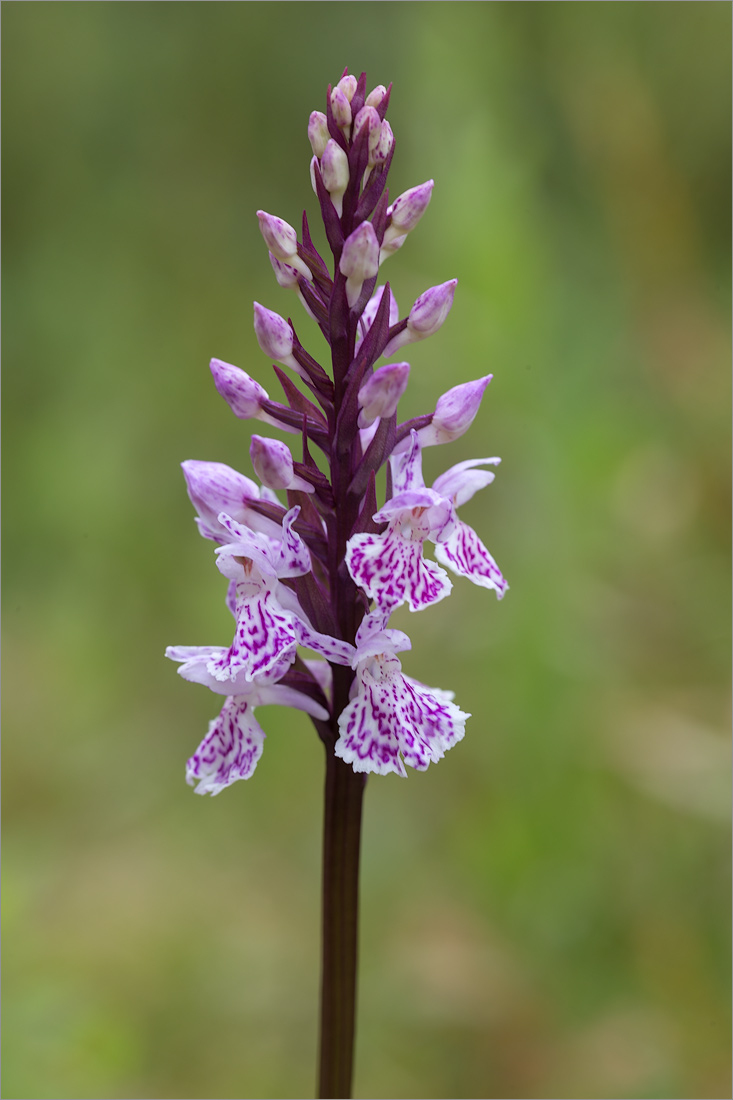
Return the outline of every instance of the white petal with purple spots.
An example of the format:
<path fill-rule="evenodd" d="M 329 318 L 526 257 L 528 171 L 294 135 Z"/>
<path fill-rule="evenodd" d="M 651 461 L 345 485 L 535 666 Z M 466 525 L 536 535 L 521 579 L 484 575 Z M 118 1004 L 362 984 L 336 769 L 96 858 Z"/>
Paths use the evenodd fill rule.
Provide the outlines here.
<path fill-rule="evenodd" d="M 406 777 L 405 763 L 418 770 L 423 770 L 443 757 L 444 753 L 464 736 L 466 719 L 470 716 L 459 709 L 452 701 L 449 693 L 430 688 L 402 675 L 400 661 L 390 652 L 361 664 L 358 676 L 358 692 L 339 717 L 340 736 L 334 752 L 357 771 L 385 774 L 391 771 Z"/>
<path fill-rule="evenodd" d="M 495 561 L 474 530 L 463 522 L 459 522 L 447 540 L 436 545 L 435 553 L 438 560 L 458 574 L 465 576 L 477 585 L 495 590 L 498 598 L 502 598 L 507 589 L 508 585 Z"/>
<path fill-rule="evenodd" d="M 332 663 L 348 666 L 351 664 L 356 651 L 353 645 L 345 641 L 317 632 L 304 621 L 296 618 L 294 622 L 294 628 L 297 639 L 300 644 L 315 651 Z"/>
<path fill-rule="evenodd" d="M 242 674 L 247 681 L 268 671 L 281 661 L 289 659 L 289 664 L 295 658 L 296 640 L 293 616 L 280 607 L 272 591 L 264 587 L 256 596 L 251 596 L 245 591 L 251 583 L 237 584 L 236 619 L 235 637 L 230 648 L 219 655 L 211 657 L 207 666 L 209 672 L 218 680 L 235 680 Z"/>
<path fill-rule="evenodd" d="M 219 716 L 209 724 L 208 733 L 197 750 L 186 763 L 186 778 L 189 785 L 195 785 L 195 793 L 215 795 L 237 780 L 250 778 L 262 753 L 265 734 L 253 716 L 251 705 L 246 697 L 233 696 L 226 699 Z"/>
<path fill-rule="evenodd" d="M 411 611 L 419 610 L 446 597 L 452 589 L 452 584 L 446 572 L 434 563 L 422 558 L 422 539 L 406 539 L 397 531 L 398 519 L 383 534 L 362 533 L 352 536 L 347 545 L 346 564 L 352 579 L 382 606 L 395 607 L 408 601 Z"/>

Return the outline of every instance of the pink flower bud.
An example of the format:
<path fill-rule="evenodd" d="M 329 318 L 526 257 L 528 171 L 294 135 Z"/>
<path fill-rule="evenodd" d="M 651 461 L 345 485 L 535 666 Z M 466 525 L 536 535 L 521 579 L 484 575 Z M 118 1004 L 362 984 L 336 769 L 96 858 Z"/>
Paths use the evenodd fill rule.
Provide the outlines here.
<path fill-rule="evenodd" d="M 287 321 L 278 314 L 263 307 L 258 303 L 254 301 L 254 323 L 255 333 L 260 347 L 267 356 L 298 370 L 298 365 L 292 354 L 293 344 L 293 332 Z"/>
<path fill-rule="evenodd" d="M 455 386 L 439 398 L 431 424 L 418 431 L 418 438 L 422 447 L 453 441 L 463 435 L 471 425 L 479 409 L 484 392 L 493 375 L 489 375 L 480 379 Z"/>
<path fill-rule="evenodd" d="M 370 106 L 365 106 L 359 112 L 354 121 L 352 140 L 355 140 L 358 135 L 363 129 L 367 128 L 368 132 L 368 142 L 369 164 L 374 164 L 373 155 L 379 142 L 382 123 L 376 109 Z"/>
<path fill-rule="evenodd" d="M 351 125 L 352 119 L 352 113 L 349 99 L 341 87 L 338 85 L 332 90 L 330 99 L 331 107 L 334 119 L 338 127 L 343 131 L 348 130 Z"/>
<path fill-rule="evenodd" d="M 264 485 L 276 491 L 285 489 L 290 485 L 294 473 L 292 456 L 287 446 L 282 442 L 253 435 L 250 446 L 250 457 L 256 473 Z"/>
<path fill-rule="evenodd" d="M 309 492 L 314 492 L 314 487 L 294 473 L 293 459 L 288 447 L 280 441 L 252 435 L 250 449 L 250 457 L 255 470 L 263 485 L 272 490 L 298 489 Z"/>
<path fill-rule="evenodd" d="M 348 74 L 341 78 L 337 85 L 337 86 L 344 94 L 349 102 L 350 103 L 356 91 L 358 82 L 356 76 Z"/>
<path fill-rule="evenodd" d="M 336 210 L 340 217 L 342 210 L 342 199 L 349 182 L 349 173 L 348 156 L 335 140 L 330 139 L 325 148 L 321 162 L 321 171 L 324 185 L 329 193 Z"/>
<path fill-rule="evenodd" d="M 308 127 L 308 136 L 314 155 L 319 158 L 323 155 L 324 150 L 329 139 L 326 115 L 322 112 L 318 111 L 313 111 L 310 116 Z"/>
<path fill-rule="evenodd" d="M 340 270 L 347 277 L 346 292 L 348 305 L 352 308 L 359 296 L 364 281 L 375 276 L 379 269 L 379 246 L 374 228 L 370 222 L 365 221 L 345 240 L 339 266 Z"/>
<path fill-rule="evenodd" d="M 404 236 L 416 226 L 427 208 L 431 197 L 434 181 L 430 180 L 409 190 L 400 195 L 388 210 L 388 214 L 391 215 L 391 223 L 385 233 L 382 248 L 383 258 L 398 249 L 404 241 Z"/>
<path fill-rule="evenodd" d="M 299 429 L 283 423 L 262 408 L 262 402 L 269 400 L 268 394 L 263 387 L 242 370 L 232 365 L 217 359 L 211 359 L 210 366 L 216 388 L 239 419 L 255 419 L 289 433 L 299 434 Z"/>
<path fill-rule="evenodd" d="M 366 429 L 374 420 L 392 416 L 396 411 L 399 400 L 407 386 L 410 368 L 408 362 L 400 362 L 386 365 L 376 370 L 362 387 L 358 395 L 358 402 L 361 408 L 358 423 L 359 429 Z"/>
<path fill-rule="evenodd" d="M 430 288 L 415 301 L 408 317 L 408 327 L 415 335 L 414 339 L 423 339 L 433 334 L 442 326 L 452 307 L 457 279 L 453 279 L 434 287 Z"/>
<path fill-rule="evenodd" d="M 415 301 L 409 315 L 406 329 L 389 342 L 382 353 L 386 357 L 391 355 L 399 348 L 426 338 L 434 333 L 441 327 L 452 307 L 457 280 L 453 279 L 445 283 L 428 289 Z"/>
<path fill-rule="evenodd" d="M 241 419 L 258 418 L 261 413 L 261 403 L 269 398 L 264 388 L 241 369 L 217 359 L 211 359 L 210 366 L 217 391 L 223 397 L 237 417 Z"/>
<path fill-rule="evenodd" d="M 380 105 L 386 93 L 386 87 L 382 85 L 377 85 L 369 94 L 366 99 L 366 105 L 376 108 Z"/>

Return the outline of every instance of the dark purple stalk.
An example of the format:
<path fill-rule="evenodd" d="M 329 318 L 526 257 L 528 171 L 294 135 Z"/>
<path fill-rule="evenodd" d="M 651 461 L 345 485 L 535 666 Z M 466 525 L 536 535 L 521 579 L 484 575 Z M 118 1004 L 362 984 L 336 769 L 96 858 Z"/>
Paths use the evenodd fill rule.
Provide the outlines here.
<path fill-rule="evenodd" d="M 323 849 L 321 1012 L 320 1019 L 318 1097 L 349 1099 L 352 1086 L 357 984 L 359 864 L 362 804 L 366 778 L 334 755 L 332 748 L 327 743 Z"/>

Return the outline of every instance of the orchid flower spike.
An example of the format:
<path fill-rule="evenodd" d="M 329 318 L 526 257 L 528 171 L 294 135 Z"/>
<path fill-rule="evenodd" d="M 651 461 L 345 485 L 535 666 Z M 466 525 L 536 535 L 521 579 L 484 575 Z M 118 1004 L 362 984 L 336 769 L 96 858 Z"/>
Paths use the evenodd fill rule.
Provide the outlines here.
<path fill-rule="evenodd" d="M 425 686 L 402 671 L 402 655 L 412 647 L 408 635 L 389 626 L 391 612 L 403 605 L 418 613 L 450 596 L 455 575 L 503 597 L 508 584 L 478 533 L 458 516 L 462 506 L 494 480 L 498 458 L 465 458 L 425 485 L 422 469 L 423 449 L 453 442 L 470 430 L 492 375 L 454 385 L 436 399 L 435 410 L 398 423 L 398 413 L 411 373 L 399 349 L 435 334 L 447 320 L 454 301 L 456 278 L 428 287 L 402 320 L 389 284 L 375 288 L 381 261 L 398 251 L 426 212 L 433 192 L 432 178 L 389 201 L 388 180 L 396 141 L 387 117 L 391 89 L 345 71 L 307 121 L 311 174 L 328 250 L 321 256 L 304 213 L 301 231 L 275 215 L 258 210 L 259 226 L 278 286 L 294 290 L 327 343 L 328 354 L 321 362 L 300 342 L 291 321 L 255 301 L 254 326 L 259 347 L 270 360 L 284 396 L 275 402 L 259 380 L 220 358 L 210 361 L 214 385 L 238 420 L 261 423 L 299 437 L 298 453 L 282 441 L 254 433 L 248 442 L 253 478 L 222 463 L 187 460 L 182 467 L 200 534 L 214 544 L 212 558 L 226 582 L 226 605 L 233 618 L 221 645 L 169 647 L 182 677 L 224 697 L 222 709 L 186 766 L 186 777 L 199 793 L 214 794 L 253 774 L 266 738 L 254 709 L 274 702 L 309 714 L 327 751 L 328 768 L 380 775 L 426 769 L 463 738 L 468 717 L 445 690 Z"/>

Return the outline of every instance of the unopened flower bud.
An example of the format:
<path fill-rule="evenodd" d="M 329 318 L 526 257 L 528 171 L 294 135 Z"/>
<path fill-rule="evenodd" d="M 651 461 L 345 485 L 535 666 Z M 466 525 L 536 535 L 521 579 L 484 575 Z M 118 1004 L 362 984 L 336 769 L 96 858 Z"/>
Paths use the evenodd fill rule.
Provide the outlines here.
<path fill-rule="evenodd" d="M 260 414 L 262 401 L 268 399 L 268 395 L 264 388 L 241 369 L 218 359 L 211 359 L 210 366 L 216 388 L 220 395 L 225 399 L 236 416 L 241 419 L 257 418 Z"/>
<path fill-rule="evenodd" d="M 349 306 L 353 307 L 359 297 L 364 281 L 377 275 L 379 267 L 379 246 L 375 232 L 371 222 L 365 221 L 345 240 L 339 264 L 340 271 L 347 277 L 346 293 Z"/>
<path fill-rule="evenodd" d="M 286 221 L 259 209 L 257 213 L 260 230 L 269 250 L 280 260 L 286 261 L 297 254 L 297 234 L 295 229 Z"/>
<path fill-rule="evenodd" d="M 463 435 L 471 425 L 479 409 L 484 392 L 493 375 L 488 375 L 483 378 L 453 387 L 439 398 L 431 423 L 418 431 L 418 438 L 422 447 L 453 441 Z"/>
<path fill-rule="evenodd" d="M 285 432 L 299 433 L 298 429 L 283 423 L 262 409 L 262 402 L 269 400 L 268 392 L 244 371 L 237 367 L 217 359 L 211 359 L 210 367 L 218 393 L 222 396 L 237 417 L 241 419 L 257 419 L 264 423 L 274 426 Z"/>
<path fill-rule="evenodd" d="M 329 139 L 323 154 L 320 166 L 324 185 L 329 193 L 334 206 L 340 217 L 342 210 L 342 199 L 349 182 L 349 167 L 347 154 L 335 140 Z"/>
<path fill-rule="evenodd" d="M 434 333 L 441 327 L 452 307 L 457 280 L 453 279 L 445 283 L 428 289 L 415 301 L 409 315 L 406 328 L 388 343 L 382 354 L 386 357 L 391 355 L 399 348 L 426 338 Z"/>
<path fill-rule="evenodd" d="M 376 370 L 358 392 L 358 402 L 361 408 L 358 423 L 359 429 L 366 429 L 374 420 L 392 416 L 396 411 L 399 400 L 407 386 L 410 368 L 408 362 L 401 362 L 386 365 Z"/>
<path fill-rule="evenodd" d="M 337 85 L 345 95 L 348 101 L 351 102 L 356 91 L 358 83 L 357 78 L 351 74 L 347 74 L 340 79 Z"/>
<path fill-rule="evenodd" d="M 310 116 L 308 127 L 308 136 L 314 155 L 319 158 L 323 155 L 324 150 L 329 139 L 326 115 L 322 112 L 318 111 L 313 111 Z"/>
<path fill-rule="evenodd" d="M 263 307 L 258 303 L 254 301 L 254 325 L 256 337 L 260 347 L 267 356 L 285 364 L 296 370 L 300 369 L 292 354 L 293 346 L 293 332 L 287 321 L 278 314 Z"/>
<path fill-rule="evenodd" d="M 382 85 L 377 85 L 369 94 L 366 99 L 366 105 L 376 108 L 380 105 L 386 93 L 386 88 Z"/>
<path fill-rule="evenodd" d="M 379 287 L 366 306 L 359 321 L 356 337 L 356 347 L 358 347 L 362 339 L 370 329 L 375 319 L 383 294 L 387 288 L 383 286 Z M 395 298 L 390 289 L 389 312 L 388 323 L 390 327 L 398 322 L 399 316 L 399 309 Z"/>
<path fill-rule="evenodd" d="M 349 99 L 341 87 L 338 85 L 331 91 L 330 101 L 332 113 L 337 126 L 343 131 L 348 130 L 351 125 L 352 119 L 352 113 Z"/>
<path fill-rule="evenodd" d="M 415 339 L 423 339 L 433 334 L 442 326 L 452 307 L 457 279 L 452 279 L 443 284 L 430 288 L 415 301 L 409 315 L 407 328 L 415 334 Z"/>
<path fill-rule="evenodd" d="M 297 269 L 290 264 L 280 260 L 270 251 L 268 255 L 277 281 L 280 286 L 286 288 L 292 288 L 297 287 L 299 273 Z"/>
<path fill-rule="evenodd" d="M 299 258 L 297 250 L 297 234 L 295 229 L 284 220 L 263 211 L 257 211 L 260 230 L 269 250 L 276 258 L 293 266 L 307 278 L 311 278 L 308 266 Z"/>
<path fill-rule="evenodd" d="M 254 468 L 263 485 L 272 490 L 300 489 L 309 492 L 314 492 L 313 486 L 294 473 L 293 459 L 288 447 L 280 441 L 252 435 L 250 449 L 250 457 Z"/>
<path fill-rule="evenodd" d="M 368 162 L 370 166 L 374 163 L 373 156 L 379 142 L 382 123 L 376 109 L 370 106 L 365 106 L 360 110 L 355 119 L 352 137 L 354 141 L 358 135 L 363 129 L 367 128 L 368 132 Z"/>
<path fill-rule="evenodd" d="M 373 166 L 379 166 L 385 162 L 390 154 L 394 146 L 394 136 L 389 123 L 385 118 L 381 125 L 379 140 L 371 158 L 371 162 Z"/>
<path fill-rule="evenodd" d="M 434 180 L 430 180 L 425 183 L 408 190 L 399 196 L 387 211 L 392 221 L 385 232 L 380 259 L 382 260 L 402 246 L 406 235 L 417 225 L 429 204 L 434 184 Z"/>

